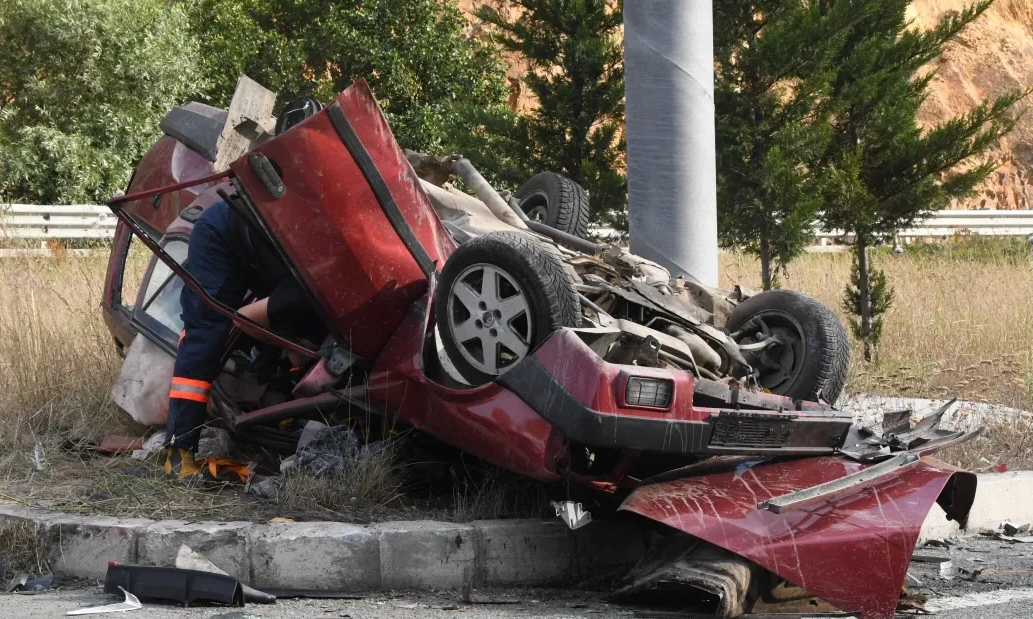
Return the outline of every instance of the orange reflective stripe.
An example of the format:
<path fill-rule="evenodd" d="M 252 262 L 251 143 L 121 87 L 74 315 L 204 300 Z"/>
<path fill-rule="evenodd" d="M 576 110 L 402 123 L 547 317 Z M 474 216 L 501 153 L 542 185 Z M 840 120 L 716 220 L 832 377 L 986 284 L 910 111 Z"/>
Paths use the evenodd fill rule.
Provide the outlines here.
<path fill-rule="evenodd" d="M 179 336 L 178 341 L 178 343 L 182 343 L 182 342 L 186 335 L 186 331 L 184 329 Z"/>
<path fill-rule="evenodd" d="M 202 394 L 186 391 L 180 391 L 173 389 L 169 395 L 170 398 L 174 398 L 195 401 L 203 403 L 207 403 L 209 400 L 209 396 Z"/>
<path fill-rule="evenodd" d="M 211 389 L 212 383 L 204 381 L 179 377 L 173 377 L 172 382 L 173 385 L 178 385 L 192 387 L 206 390 Z"/>

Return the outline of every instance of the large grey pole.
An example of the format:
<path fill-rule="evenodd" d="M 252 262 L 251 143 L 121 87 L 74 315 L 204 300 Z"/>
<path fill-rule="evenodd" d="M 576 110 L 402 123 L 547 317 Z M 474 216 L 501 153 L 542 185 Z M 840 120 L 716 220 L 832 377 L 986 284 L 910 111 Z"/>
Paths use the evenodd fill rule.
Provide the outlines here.
<path fill-rule="evenodd" d="M 714 287 L 718 282 L 713 46 L 713 13 L 711 0 L 627 0 L 624 4 L 630 242 L 632 252 L 669 268 L 675 275 L 685 274 Z"/>

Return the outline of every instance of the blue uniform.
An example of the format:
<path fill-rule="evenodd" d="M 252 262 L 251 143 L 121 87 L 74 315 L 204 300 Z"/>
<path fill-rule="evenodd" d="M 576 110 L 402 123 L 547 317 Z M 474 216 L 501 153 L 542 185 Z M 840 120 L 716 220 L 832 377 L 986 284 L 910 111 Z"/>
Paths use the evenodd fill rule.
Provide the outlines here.
<path fill-rule="evenodd" d="M 201 428 L 207 419 L 207 406 L 212 385 L 221 370 L 226 341 L 233 325 L 230 319 L 207 306 L 201 297 L 188 286 L 184 286 L 181 293 L 182 315 L 184 326 L 177 353 L 169 405 L 166 437 L 172 447 L 196 450 Z M 240 256 L 236 255 L 232 238 L 234 222 L 227 203 L 219 202 L 208 208 L 196 222 L 190 237 L 186 268 L 207 292 L 218 300 L 233 308 L 241 307 L 249 287 L 247 273 Z"/>

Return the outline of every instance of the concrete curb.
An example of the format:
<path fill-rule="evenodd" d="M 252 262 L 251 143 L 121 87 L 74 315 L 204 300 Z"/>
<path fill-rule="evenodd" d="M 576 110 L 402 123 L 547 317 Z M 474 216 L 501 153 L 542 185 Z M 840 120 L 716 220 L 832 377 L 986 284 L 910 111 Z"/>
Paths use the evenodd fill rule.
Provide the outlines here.
<path fill-rule="evenodd" d="M 340 523 L 277 523 L 164 521 L 78 516 L 48 512 L 21 506 L 0 504 L 0 521 L 31 522 L 50 545 L 54 569 L 80 578 L 103 579 L 109 561 L 133 564 L 170 565 L 181 543 L 207 556 L 217 566 L 255 588 L 341 591 L 451 589 L 465 585 L 531 586 L 563 584 L 631 565 L 645 553 L 651 536 L 643 528 L 601 520 L 573 533 L 557 521 L 523 520 L 484 521 L 462 524 L 422 521 L 384 523 L 364 526 Z M 936 505 L 923 525 L 919 540 L 952 537 L 998 529 L 1003 520 L 1033 523 L 1033 471 L 979 475 L 976 500 L 964 533 Z"/>
<path fill-rule="evenodd" d="M 422 521 L 384 523 L 364 526 L 330 522 L 306 523 L 194 522 L 74 516 L 0 503 L 0 522 L 20 521 L 32 523 L 50 546 L 53 569 L 86 579 L 103 579 L 109 562 L 149 565 L 170 565 L 180 545 L 185 543 L 241 582 L 259 589 L 304 589 L 330 591 L 453 589 L 465 585 L 531 586 L 564 584 L 632 565 L 644 554 L 650 537 L 639 527 L 601 521 L 572 533 L 559 522 L 531 520 L 484 521 L 462 524 Z"/>
<path fill-rule="evenodd" d="M 978 474 L 976 497 L 963 532 L 957 523 L 946 520 L 943 510 L 935 505 L 924 524 L 920 536 L 920 541 L 937 538 L 945 539 L 965 534 L 977 534 L 983 531 L 993 531 L 999 529 L 1003 521 L 1010 520 L 1020 524 L 1033 523 L 1033 471 L 1017 471 L 999 474 Z"/>

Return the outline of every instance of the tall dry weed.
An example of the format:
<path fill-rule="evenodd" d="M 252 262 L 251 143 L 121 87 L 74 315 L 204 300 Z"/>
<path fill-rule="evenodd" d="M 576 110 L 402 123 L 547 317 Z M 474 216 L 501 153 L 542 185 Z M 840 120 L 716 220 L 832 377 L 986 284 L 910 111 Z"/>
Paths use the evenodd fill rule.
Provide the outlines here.
<path fill-rule="evenodd" d="M 109 403 L 109 390 L 121 363 L 103 321 L 100 305 L 107 259 L 103 254 L 77 256 L 70 252 L 62 252 L 51 258 L 33 257 L 0 257 L 0 446 L 26 446 L 59 436 L 63 438 L 92 437 L 122 418 Z M 139 278 L 143 261 L 137 257 L 126 279 Z"/>

